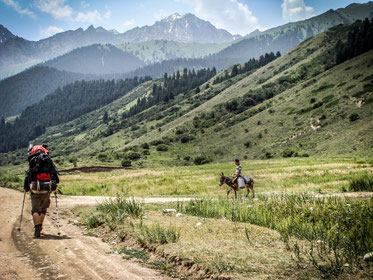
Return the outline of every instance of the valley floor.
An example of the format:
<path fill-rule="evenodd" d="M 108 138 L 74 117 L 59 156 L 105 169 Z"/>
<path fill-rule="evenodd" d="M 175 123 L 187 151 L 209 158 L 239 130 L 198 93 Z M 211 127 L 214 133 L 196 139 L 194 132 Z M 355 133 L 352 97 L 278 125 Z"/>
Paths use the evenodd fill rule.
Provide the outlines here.
<path fill-rule="evenodd" d="M 372 207 L 373 191 L 353 192 L 349 189 L 351 180 L 360 176 L 371 176 L 373 169 L 371 160 L 340 159 L 293 158 L 241 162 L 244 169 L 255 181 L 256 199 L 243 198 L 244 193 L 239 192 L 239 200 L 226 199 L 226 188 L 218 186 L 220 172 L 230 175 L 233 163 L 218 163 L 199 166 L 167 167 L 160 168 L 88 173 L 65 173 L 61 175 L 61 188 L 64 193 L 59 199 L 61 237 L 57 236 L 55 204 L 53 199 L 45 222 L 43 239 L 34 239 L 30 210 L 29 194 L 26 198 L 22 230 L 17 232 L 23 196 L 22 192 L 9 189 L 22 189 L 21 175 L 2 175 L 0 185 L 9 187 L 0 189 L 0 279 L 166 279 L 170 278 L 188 279 L 322 279 L 321 275 L 306 256 L 308 246 L 303 238 L 294 238 L 305 254 L 299 258 L 291 248 L 294 236 L 286 243 L 281 229 L 290 224 L 292 220 L 288 213 L 307 215 L 302 221 L 305 229 L 311 225 L 311 216 L 333 223 L 333 214 L 350 215 L 347 209 L 357 209 L 354 218 L 370 227 L 369 213 L 358 212 Z M 354 274 L 365 280 L 372 276 L 372 269 L 366 266 L 362 269 L 346 270 L 335 279 L 356 279 Z M 135 201 L 128 204 L 112 199 L 118 195 L 124 198 L 135 196 Z M 176 212 L 164 214 L 164 208 L 174 208 Z M 368 229 L 365 236 L 370 243 L 371 234 Z M 159 236 L 167 239 L 171 236 L 175 240 L 156 240 Z M 288 209 L 280 214 L 282 207 Z"/>

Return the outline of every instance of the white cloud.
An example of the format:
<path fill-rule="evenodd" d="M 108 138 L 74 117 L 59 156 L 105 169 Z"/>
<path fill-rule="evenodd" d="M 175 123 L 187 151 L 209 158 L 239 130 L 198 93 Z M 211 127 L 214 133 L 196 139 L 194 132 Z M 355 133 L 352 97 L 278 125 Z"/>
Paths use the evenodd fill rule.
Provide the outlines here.
<path fill-rule="evenodd" d="M 66 0 L 37 0 L 36 3 L 36 7 L 40 9 L 43 12 L 47 13 L 51 15 L 56 19 L 72 20 L 73 10 L 69 5 L 65 5 Z"/>
<path fill-rule="evenodd" d="M 304 1 L 305 0 L 284 0 L 281 6 L 282 8 L 282 15 L 284 20 L 289 21 L 298 21 L 306 19 L 315 15 L 314 12 L 314 8 L 306 5 Z"/>
<path fill-rule="evenodd" d="M 80 2 L 81 6 L 85 11 L 74 11 L 72 7 L 66 4 L 66 0 L 36 0 L 36 7 L 40 9 L 41 11 L 51 15 L 56 19 L 79 22 L 94 23 L 100 22 L 104 20 L 110 19 L 111 15 L 111 11 L 109 9 L 103 16 L 99 11 L 95 10 L 86 10 L 90 6 L 84 1 Z"/>
<path fill-rule="evenodd" d="M 36 18 L 36 16 L 33 12 L 26 8 L 22 8 L 19 3 L 14 0 L 2 0 L 3 3 L 9 6 L 14 9 L 17 13 L 24 15 L 26 15 L 32 18 Z"/>
<path fill-rule="evenodd" d="M 86 9 L 90 7 L 90 4 L 84 1 L 81 1 L 80 4 L 82 7 Z"/>
<path fill-rule="evenodd" d="M 132 19 L 124 21 L 123 26 L 126 28 L 134 26 L 134 21 L 135 20 Z"/>
<path fill-rule="evenodd" d="M 239 34 L 244 35 L 249 33 L 256 29 L 263 29 L 263 27 L 259 26 L 257 17 L 255 17 L 249 9 L 247 5 L 242 3 L 237 0 L 176 0 L 176 1 L 185 3 L 190 5 L 193 7 L 195 15 L 205 20 L 209 21 L 218 28 L 225 29 L 233 34 Z"/>
<path fill-rule="evenodd" d="M 104 18 L 106 19 L 110 19 L 111 17 L 111 10 L 109 10 L 104 14 Z"/>
<path fill-rule="evenodd" d="M 74 21 L 81 22 L 87 22 L 92 23 L 97 22 L 102 20 L 102 17 L 100 13 L 96 10 L 92 11 L 88 11 L 84 13 L 85 12 L 78 12 L 77 16 L 75 17 Z"/>
<path fill-rule="evenodd" d="M 43 37 L 49 37 L 56 34 L 57 33 L 63 32 L 64 31 L 63 29 L 56 26 L 50 26 L 45 29 L 42 29 L 40 32 Z"/>

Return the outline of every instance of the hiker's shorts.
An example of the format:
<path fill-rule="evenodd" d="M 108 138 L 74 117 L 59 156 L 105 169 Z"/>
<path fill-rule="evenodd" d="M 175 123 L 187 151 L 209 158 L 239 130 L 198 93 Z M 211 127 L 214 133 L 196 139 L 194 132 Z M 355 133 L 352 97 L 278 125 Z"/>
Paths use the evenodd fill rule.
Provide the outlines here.
<path fill-rule="evenodd" d="M 42 194 L 37 194 L 31 193 L 31 200 L 32 208 L 31 213 L 45 214 L 46 214 L 47 210 L 48 207 L 49 209 L 50 203 L 50 193 Z"/>

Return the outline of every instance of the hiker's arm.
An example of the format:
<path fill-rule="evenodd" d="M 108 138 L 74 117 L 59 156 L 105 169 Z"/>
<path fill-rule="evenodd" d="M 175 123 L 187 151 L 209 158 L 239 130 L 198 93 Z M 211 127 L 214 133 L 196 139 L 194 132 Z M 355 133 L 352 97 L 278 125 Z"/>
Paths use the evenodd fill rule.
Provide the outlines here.
<path fill-rule="evenodd" d="M 51 173 L 52 178 L 53 182 L 54 180 L 57 185 L 59 182 L 59 178 L 57 174 L 55 173 Z"/>
<path fill-rule="evenodd" d="M 29 171 L 30 170 L 26 171 L 26 173 L 24 181 L 24 191 L 28 192 L 29 190 L 30 192 L 29 177 Z"/>

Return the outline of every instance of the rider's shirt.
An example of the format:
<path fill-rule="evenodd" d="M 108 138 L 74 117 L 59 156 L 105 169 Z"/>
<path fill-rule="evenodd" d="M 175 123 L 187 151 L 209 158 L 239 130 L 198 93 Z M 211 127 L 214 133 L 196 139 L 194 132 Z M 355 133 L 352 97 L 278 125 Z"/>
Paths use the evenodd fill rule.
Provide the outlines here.
<path fill-rule="evenodd" d="M 236 165 L 236 169 L 235 174 L 236 176 L 241 175 L 242 167 L 240 164 L 238 165 Z"/>

